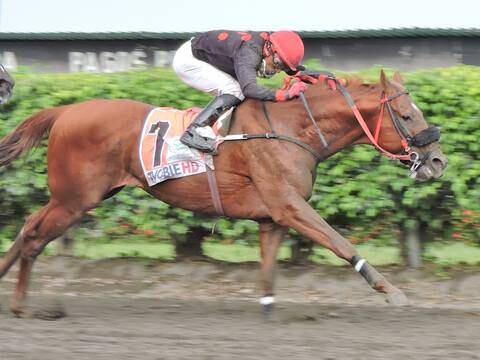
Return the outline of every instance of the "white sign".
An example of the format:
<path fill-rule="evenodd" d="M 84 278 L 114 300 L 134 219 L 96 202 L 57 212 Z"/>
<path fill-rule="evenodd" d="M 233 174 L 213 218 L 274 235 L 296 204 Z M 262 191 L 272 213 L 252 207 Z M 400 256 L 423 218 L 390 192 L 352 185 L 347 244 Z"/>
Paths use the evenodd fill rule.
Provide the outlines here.
<path fill-rule="evenodd" d="M 108 73 L 140 69 L 148 66 L 161 67 L 167 67 L 171 66 L 175 51 L 169 51 L 157 50 L 149 53 L 152 64 L 147 63 L 148 56 L 146 51 L 142 50 L 136 50 L 129 52 L 125 51 L 109 52 L 111 51 L 93 52 L 68 52 L 68 70 L 71 72 L 101 72 Z M 3 64 L 8 71 L 17 71 L 19 64 L 16 54 L 11 51 L 0 51 L 0 64 Z M 31 66 L 28 63 L 22 65 Z M 34 67 L 36 67 L 40 64 L 35 64 Z M 20 64 L 22 59 L 20 58 Z"/>
<path fill-rule="evenodd" d="M 9 70 L 13 71 L 17 69 L 18 65 L 16 57 L 14 52 L 6 51 L 2 52 L 4 53 L 0 53 L 0 63 L 3 64 L 6 69 Z"/>
<path fill-rule="evenodd" d="M 69 70 L 72 72 L 103 72 L 108 73 L 120 71 L 126 71 L 145 67 L 147 64 L 146 60 L 147 54 L 142 50 L 136 50 L 131 52 L 125 52 L 121 51 L 117 52 L 102 52 L 98 53 L 92 52 L 69 52 Z"/>
<path fill-rule="evenodd" d="M 158 67 L 164 67 L 171 66 L 176 51 L 166 51 L 156 50 L 158 51 L 154 51 L 154 61 L 153 66 Z"/>

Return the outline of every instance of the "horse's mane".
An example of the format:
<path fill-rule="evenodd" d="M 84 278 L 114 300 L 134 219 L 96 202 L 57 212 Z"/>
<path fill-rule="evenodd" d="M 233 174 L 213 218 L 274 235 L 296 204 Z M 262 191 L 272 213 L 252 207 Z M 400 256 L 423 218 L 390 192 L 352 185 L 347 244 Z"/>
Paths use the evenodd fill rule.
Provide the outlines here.
<path fill-rule="evenodd" d="M 377 83 L 367 80 L 362 77 L 358 75 L 348 75 L 346 76 L 337 77 L 338 81 L 350 92 L 362 91 L 363 92 L 369 92 L 378 91 L 379 83 Z M 318 87 L 325 90 L 329 90 L 329 87 L 326 82 L 320 80 Z"/>
<path fill-rule="evenodd" d="M 363 78 L 357 75 L 350 75 L 352 76 L 340 77 L 339 80 L 346 88 L 358 87 L 363 85 L 368 84 Z"/>

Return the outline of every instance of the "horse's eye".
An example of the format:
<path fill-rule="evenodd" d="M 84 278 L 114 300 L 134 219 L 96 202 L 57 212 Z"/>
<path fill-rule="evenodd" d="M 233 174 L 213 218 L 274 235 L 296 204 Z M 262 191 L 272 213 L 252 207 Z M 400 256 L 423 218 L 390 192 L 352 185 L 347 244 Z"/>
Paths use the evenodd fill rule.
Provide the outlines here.
<path fill-rule="evenodd" d="M 410 115 L 403 115 L 401 116 L 403 120 L 407 121 L 411 121 L 412 119 Z"/>

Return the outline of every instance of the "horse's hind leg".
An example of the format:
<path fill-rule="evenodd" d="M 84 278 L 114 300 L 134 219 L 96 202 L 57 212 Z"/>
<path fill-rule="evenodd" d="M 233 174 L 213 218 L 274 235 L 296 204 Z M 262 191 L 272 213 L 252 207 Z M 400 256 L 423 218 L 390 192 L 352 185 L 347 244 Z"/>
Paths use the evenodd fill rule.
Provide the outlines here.
<path fill-rule="evenodd" d="M 274 302 L 274 291 L 275 271 L 277 259 L 277 255 L 280 244 L 288 230 L 288 228 L 280 226 L 270 221 L 266 222 L 259 222 L 261 255 L 261 285 L 264 293 L 260 301 L 263 306 L 264 312 L 267 316 L 271 312 Z"/>
<path fill-rule="evenodd" d="M 18 235 L 14 243 L 10 248 L 7 253 L 0 261 L 0 280 L 5 275 L 17 260 L 20 255 L 20 252 L 23 245 L 23 229 Z"/>
<path fill-rule="evenodd" d="M 33 264 L 36 258 L 42 251 L 48 243 L 64 233 L 71 225 L 81 217 L 84 211 L 77 208 L 75 209 L 71 208 L 52 199 L 47 205 L 31 216 L 27 220 L 20 235 L 22 238 L 22 246 L 20 252 L 21 260 L 18 280 L 11 304 L 11 310 L 15 315 L 20 317 L 28 314 L 25 304 L 25 300 L 30 277 Z"/>

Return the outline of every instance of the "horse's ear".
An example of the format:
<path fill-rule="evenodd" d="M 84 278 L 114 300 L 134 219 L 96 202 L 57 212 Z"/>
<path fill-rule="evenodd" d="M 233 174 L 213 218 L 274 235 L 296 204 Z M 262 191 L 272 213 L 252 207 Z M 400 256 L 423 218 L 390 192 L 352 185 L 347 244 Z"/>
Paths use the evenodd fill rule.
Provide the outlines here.
<path fill-rule="evenodd" d="M 382 86 L 384 89 L 385 90 L 387 89 L 389 84 L 389 80 L 388 80 L 386 75 L 383 69 L 382 68 L 380 75 L 380 82 Z"/>
<path fill-rule="evenodd" d="M 396 71 L 393 76 L 393 80 L 397 82 L 398 83 L 403 85 L 404 83 L 404 81 L 401 75 L 398 71 Z"/>

